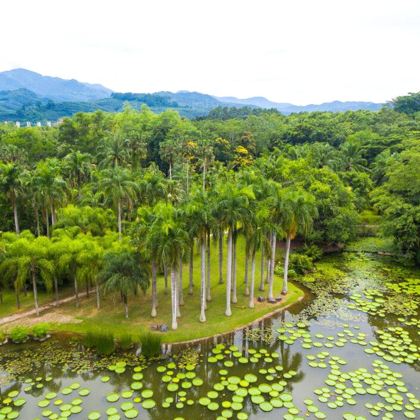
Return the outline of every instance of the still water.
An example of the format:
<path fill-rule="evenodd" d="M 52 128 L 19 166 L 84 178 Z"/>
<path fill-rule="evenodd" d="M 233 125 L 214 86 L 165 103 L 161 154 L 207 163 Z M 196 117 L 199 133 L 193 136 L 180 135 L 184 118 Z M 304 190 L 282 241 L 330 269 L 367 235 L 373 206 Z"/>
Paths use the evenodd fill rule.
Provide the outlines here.
<path fill-rule="evenodd" d="M 381 317 L 348 308 L 353 294 L 364 291 L 363 281 L 344 293 L 334 295 L 336 306 L 321 308 L 305 317 L 299 316 L 317 303 L 317 297 L 309 292 L 302 302 L 281 313 L 226 336 L 207 340 L 188 347 L 179 345 L 165 350 L 167 354 L 161 359 L 144 364 L 133 354 L 126 358 L 124 354 L 99 362 L 79 345 L 73 344 L 71 355 L 68 350 L 68 338 L 55 339 L 43 344 L 31 344 L 0 348 L 0 372 L 4 375 L 1 390 L 0 419 L 14 418 L 27 419 L 45 418 L 54 419 L 108 419 L 129 418 L 152 419 L 237 419 L 313 419 L 320 418 L 335 419 L 378 418 L 389 419 L 420 418 L 419 391 L 420 386 L 419 337 L 418 325 L 401 324 L 401 316 L 391 314 Z M 15 370 L 15 378 L 5 380 L 5 370 Z M 21 368 L 25 363 L 32 364 L 30 373 Z M 388 332 L 391 338 L 383 340 L 382 331 Z M 391 327 L 401 327 L 403 330 L 387 330 Z M 398 341 L 402 331 L 408 334 Z M 369 289 L 376 285 L 369 279 Z M 403 358 L 402 363 L 394 363 L 397 358 Z"/>

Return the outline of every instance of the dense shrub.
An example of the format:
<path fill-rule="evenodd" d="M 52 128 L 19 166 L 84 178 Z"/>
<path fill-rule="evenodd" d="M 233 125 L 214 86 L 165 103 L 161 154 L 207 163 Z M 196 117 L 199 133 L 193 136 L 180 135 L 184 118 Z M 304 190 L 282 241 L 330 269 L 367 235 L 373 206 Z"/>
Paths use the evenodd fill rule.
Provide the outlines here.
<path fill-rule="evenodd" d="M 15 326 L 10 332 L 10 338 L 11 338 L 13 342 L 18 343 L 25 342 L 28 337 L 28 331 L 25 327 L 19 326 Z"/>
<path fill-rule="evenodd" d="M 35 325 L 32 329 L 32 335 L 36 338 L 40 339 L 46 337 L 48 333 L 48 324 L 44 323 L 42 323 Z"/>

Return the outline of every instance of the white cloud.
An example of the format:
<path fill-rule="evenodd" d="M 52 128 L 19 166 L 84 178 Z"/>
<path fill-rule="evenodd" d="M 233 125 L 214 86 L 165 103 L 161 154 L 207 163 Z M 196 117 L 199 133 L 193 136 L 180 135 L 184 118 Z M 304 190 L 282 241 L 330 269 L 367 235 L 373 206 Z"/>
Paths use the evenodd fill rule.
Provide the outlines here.
<path fill-rule="evenodd" d="M 161 90 L 194 90 L 217 95 L 252 96 L 265 96 L 273 100 L 301 104 L 335 100 L 362 100 L 385 101 L 397 95 L 420 90 L 420 3 L 416 0 L 157 0 L 150 1 L 139 0 L 3 0 L 0 5 L 2 20 L 0 28 L 1 49 L 0 56 L 0 70 L 23 67 L 45 74 L 103 84 L 117 91 L 151 92 Z"/>

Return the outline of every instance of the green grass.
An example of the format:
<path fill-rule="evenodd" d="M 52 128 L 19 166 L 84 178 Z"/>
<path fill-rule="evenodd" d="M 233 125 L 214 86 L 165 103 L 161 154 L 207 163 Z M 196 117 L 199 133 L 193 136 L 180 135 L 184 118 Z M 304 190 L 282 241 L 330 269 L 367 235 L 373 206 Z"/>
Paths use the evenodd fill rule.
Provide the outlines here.
<path fill-rule="evenodd" d="M 0 317 L 2 317 L 29 310 L 34 309 L 33 293 L 29 291 L 25 294 L 21 292 L 20 299 L 21 305 L 20 309 L 17 308 L 16 301 L 16 297 L 14 293 L 10 291 L 4 291 L 3 294 L 3 301 L 0 305 Z M 54 298 L 53 298 L 52 294 L 42 291 L 38 291 L 38 297 L 40 305 L 48 303 L 53 302 Z M 67 297 L 71 293 L 68 289 L 66 292 Z M 66 296 L 64 294 L 60 294 L 60 299 Z"/>
<path fill-rule="evenodd" d="M 200 307 L 199 296 L 200 272 L 200 259 L 196 253 L 194 264 L 194 291 L 192 296 L 188 295 L 188 263 L 183 264 L 183 286 L 185 304 L 181 308 L 181 317 L 178 321 L 178 329 L 174 331 L 170 330 L 165 333 L 159 333 L 164 343 L 183 341 L 225 333 L 247 324 L 273 311 L 297 301 L 303 294 L 302 290 L 290 283 L 288 295 L 279 304 L 260 303 L 256 302 L 254 310 L 248 308 L 248 297 L 244 296 L 244 250 L 243 241 L 238 241 L 237 264 L 238 304 L 232 304 L 232 316 L 227 318 L 224 314 L 226 293 L 224 284 L 218 284 L 218 255 L 216 246 L 212 245 L 211 260 L 211 289 L 212 301 L 208 303 L 208 308 L 206 312 L 207 322 L 202 324 L 199 320 Z M 151 304 L 150 288 L 145 295 L 129 296 L 129 320 L 124 319 L 124 309 L 117 295 L 103 297 L 101 310 L 96 310 L 94 293 L 88 298 L 83 298 L 80 309 L 76 309 L 73 302 L 61 305 L 57 310 L 48 311 L 48 320 L 51 324 L 52 329 L 59 331 L 82 333 L 97 329 L 112 334 L 117 338 L 127 334 L 138 337 L 150 331 L 153 324 L 167 324 L 170 329 L 171 311 L 170 290 L 165 291 L 163 275 L 158 277 L 158 315 L 155 319 L 150 316 Z M 267 285 L 265 292 L 259 292 L 258 288 L 260 277 L 259 255 L 257 260 L 255 296 L 267 296 Z M 281 288 L 281 278 L 275 277 L 275 296 L 279 295 Z M 61 323 L 60 318 L 64 315 L 67 320 L 70 316 L 74 318 L 74 323 Z M 226 262 L 226 251 L 223 258 Z"/>

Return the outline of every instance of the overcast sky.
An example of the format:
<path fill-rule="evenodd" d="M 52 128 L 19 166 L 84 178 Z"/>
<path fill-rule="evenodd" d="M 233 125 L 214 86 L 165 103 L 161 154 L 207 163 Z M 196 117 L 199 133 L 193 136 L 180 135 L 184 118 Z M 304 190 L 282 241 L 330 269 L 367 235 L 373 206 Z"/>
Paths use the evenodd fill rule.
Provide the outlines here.
<path fill-rule="evenodd" d="M 264 96 L 272 100 L 300 104 L 317 103 L 334 100 L 356 100 L 385 101 L 407 92 L 420 90 L 420 0 L 135 0 L 0 0 L 0 71 L 21 67 L 49 75 L 102 84 L 116 91 L 153 92 L 163 90 L 192 90 L 222 96 Z"/>

